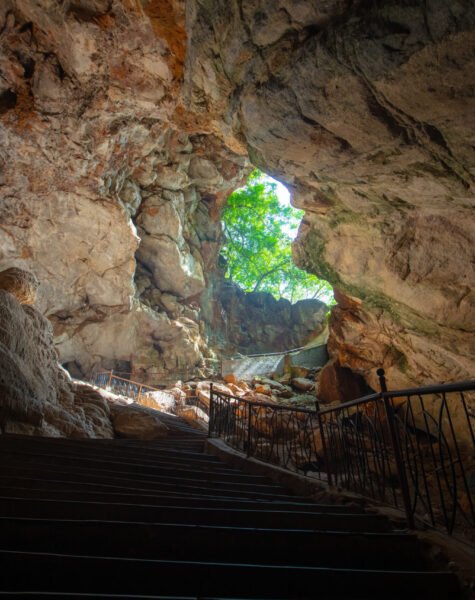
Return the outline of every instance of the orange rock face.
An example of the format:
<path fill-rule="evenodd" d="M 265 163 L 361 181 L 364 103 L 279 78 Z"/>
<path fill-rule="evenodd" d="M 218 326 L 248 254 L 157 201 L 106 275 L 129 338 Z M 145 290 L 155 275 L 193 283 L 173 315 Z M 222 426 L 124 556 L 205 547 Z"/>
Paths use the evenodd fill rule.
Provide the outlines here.
<path fill-rule="evenodd" d="M 319 375 L 318 382 L 318 392 L 317 394 L 318 400 L 324 403 L 343 402 L 349 401 L 363 396 L 369 392 L 362 377 L 352 372 L 349 368 L 343 367 L 333 358 L 322 370 Z"/>

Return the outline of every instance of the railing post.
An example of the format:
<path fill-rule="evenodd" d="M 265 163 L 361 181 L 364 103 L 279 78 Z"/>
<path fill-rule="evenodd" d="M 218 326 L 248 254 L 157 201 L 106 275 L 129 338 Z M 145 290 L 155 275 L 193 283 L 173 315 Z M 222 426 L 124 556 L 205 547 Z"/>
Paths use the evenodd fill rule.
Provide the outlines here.
<path fill-rule="evenodd" d="M 111 370 L 109 376 L 108 384 L 107 384 L 109 388 L 111 387 L 111 383 L 113 374 L 113 370 Z"/>
<path fill-rule="evenodd" d="M 332 486 L 332 479 L 331 468 L 327 449 L 324 432 L 323 423 L 318 404 L 317 416 L 318 420 L 320 433 L 322 444 L 323 455 L 325 463 L 326 470 L 328 482 L 328 485 Z"/>
<path fill-rule="evenodd" d="M 210 401 L 209 410 L 208 431 L 208 438 L 212 438 L 212 428 L 214 425 L 213 420 L 214 422 L 214 405 L 213 388 L 213 384 L 211 381 L 210 386 Z"/>
<path fill-rule="evenodd" d="M 250 456 L 251 440 L 251 421 L 252 407 L 252 403 L 248 403 L 248 423 L 247 442 L 247 446 L 246 450 L 247 452 L 247 456 Z"/>
<path fill-rule="evenodd" d="M 415 530 L 414 516 L 411 509 L 410 495 L 406 471 L 396 430 L 396 426 L 394 416 L 394 409 L 387 394 L 388 393 L 384 369 L 380 368 L 377 372 L 379 380 L 386 414 L 389 426 L 392 445 L 401 489 L 408 527 Z"/>
<path fill-rule="evenodd" d="M 137 403 L 140 399 L 141 393 L 143 387 L 143 383 L 140 383 L 137 395 L 136 396 L 136 401 Z"/>

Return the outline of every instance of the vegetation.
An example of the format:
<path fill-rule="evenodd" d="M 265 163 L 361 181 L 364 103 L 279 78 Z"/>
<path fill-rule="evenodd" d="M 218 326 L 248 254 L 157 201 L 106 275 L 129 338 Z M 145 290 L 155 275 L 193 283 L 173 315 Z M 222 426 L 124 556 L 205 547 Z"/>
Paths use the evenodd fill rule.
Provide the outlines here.
<path fill-rule="evenodd" d="M 318 297 L 328 303 L 332 297 L 332 288 L 327 282 L 297 268 L 293 262 L 291 252 L 291 243 L 304 212 L 280 202 L 277 192 L 277 184 L 255 169 L 249 177 L 246 187 L 236 190 L 229 198 L 222 216 L 225 240 L 221 255 L 223 262 L 226 266 L 226 276 L 247 291 L 264 291 L 272 293 L 276 298 L 283 297 L 293 302 L 301 299 Z"/>

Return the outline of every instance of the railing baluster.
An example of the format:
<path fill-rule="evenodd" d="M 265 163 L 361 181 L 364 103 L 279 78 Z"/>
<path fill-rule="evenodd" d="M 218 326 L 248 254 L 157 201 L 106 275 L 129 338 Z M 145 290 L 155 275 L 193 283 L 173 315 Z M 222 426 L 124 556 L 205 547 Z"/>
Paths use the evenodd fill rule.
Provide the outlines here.
<path fill-rule="evenodd" d="M 322 447 L 323 454 L 323 458 L 327 474 L 327 480 L 330 487 L 333 483 L 332 478 L 332 472 L 331 465 L 327 448 L 323 424 L 322 417 L 318 410 L 317 415 L 318 421 Z"/>
<path fill-rule="evenodd" d="M 450 534 L 465 524 L 473 528 L 475 524 L 473 490 L 469 483 L 475 442 L 472 421 L 475 417 L 463 392 L 475 392 L 475 381 L 394 391 L 388 391 L 384 377 L 384 371 L 380 370 L 381 392 L 327 408 L 316 403 L 316 410 L 244 399 L 218 391 L 210 384 L 209 414 L 208 437 L 221 437 L 231 446 L 246 454 L 321 480 L 399 508 L 402 502 L 410 529 L 414 527 L 415 518 L 427 520 L 434 526 L 445 525 Z M 145 389 L 152 392 L 161 390 L 114 375 L 112 371 L 97 372 L 94 377 L 95 384 L 121 393 L 133 393 L 137 401 Z M 460 415 L 469 430 L 462 449 L 451 405 L 447 394 L 458 394 L 454 401 L 460 405 L 457 422 L 460 427 Z M 203 405 L 195 399 L 196 406 Z"/>
<path fill-rule="evenodd" d="M 392 446 L 399 478 L 407 522 L 410 529 L 415 529 L 414 517 L 411 508 L 410 497 L 406 471 L 401 452 L 400 445 L 400 441 L 397 434 L 394 418 L 394 409 L 390 398 L 386 397 L 387 388 L 385 378 L 384 369 L 378 369 L 377 372 L 380 382 L 382 395 L 389 426 Z"/>
<path fill-rule="evenodd" d="M 210 386 L 210 402 L 209 409 L 208 432 L 208 437 L 211 438 L 214 432 L 215 409 L 214 393 L 213 388 L 213 384 L 211 381 Z"/>

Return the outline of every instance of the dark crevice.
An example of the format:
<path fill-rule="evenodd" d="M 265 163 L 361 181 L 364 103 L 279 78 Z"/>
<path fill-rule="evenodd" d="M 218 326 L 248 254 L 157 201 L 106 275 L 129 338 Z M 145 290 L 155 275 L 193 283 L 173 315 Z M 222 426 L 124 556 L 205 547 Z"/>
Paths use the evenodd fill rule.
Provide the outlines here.
<path fill-rule="evenodd" d="M 17 103 L 17 95 L 15 91 L 9 90 L 4 90 L 0 95 L 0 115 L 4 114 L 15 107 Z"/>
<path fill-rule="evenodd" d="M 367 99 L 368 107 L 371 114 L 375 117 L 387 127 L 394 137 L 401 137 L 406 144 L 410 142 L 408 131 L 394 116 L 388 109 L 377 100 L 373 93 L 369 93 Z"/>
<path fill-rule="evenodd" d="M 445 150 L 450 153 L 451 153 L 450 149 L 443 135 L 440 130 L 433 125 L 427 123 L 423 123 L 422 126 L 424 131 L 431 141 L 439 145 Z"/>
<path fill-rule="evenodd" d="M 36 64 L 34 60 L 30 57 L 26 55 L 19 51 L 15 52 L 16 57 L 22 66 L 24 70 L 24 76 L 26 80 L 31 79 L 34 73 Z"/>
<path fill-rule="evenodd" d="M 33 29 L 33 23 L 31 22 L 27 22 L 20 27 L 19 32 L 21 34 L 27 32 L 32 33 Z"/>

